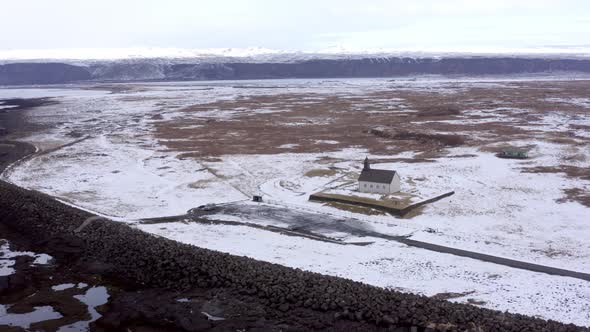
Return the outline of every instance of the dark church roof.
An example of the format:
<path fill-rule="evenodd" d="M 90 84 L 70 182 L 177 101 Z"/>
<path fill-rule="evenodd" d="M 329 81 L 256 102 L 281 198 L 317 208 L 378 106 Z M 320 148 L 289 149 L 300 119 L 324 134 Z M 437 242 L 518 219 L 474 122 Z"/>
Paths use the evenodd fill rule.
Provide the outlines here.
<path fill-rule="evenodd" d="M 364 166 L 358 181 L 362 181 L 369 182 L 389 184 L 391 183 L 396 173 L 395 171 L 374 169 L 371 169 L 370 164 L 368 157 L 366 157 L 364 161 Z"/>
<path fill-rule="evenodd" d="M 362 181 L 378 183 L 390 184 L 392 181 L 397 171 L 386 170 L 372 169 L 363 169 L 358 180 L 358 181 Z"/>

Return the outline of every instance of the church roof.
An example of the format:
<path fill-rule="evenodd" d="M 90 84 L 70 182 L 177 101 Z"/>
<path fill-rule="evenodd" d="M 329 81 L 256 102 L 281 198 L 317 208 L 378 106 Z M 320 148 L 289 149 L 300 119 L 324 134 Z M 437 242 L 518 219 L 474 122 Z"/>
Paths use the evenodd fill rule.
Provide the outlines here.
<path fill-rule="evenodd" d="M 363 169 L 359 177 L 358 181 L 362 181 L 369 182 L 389 184 L 391 183 L 397 171 L 386 170 L 374 169 Z"/>

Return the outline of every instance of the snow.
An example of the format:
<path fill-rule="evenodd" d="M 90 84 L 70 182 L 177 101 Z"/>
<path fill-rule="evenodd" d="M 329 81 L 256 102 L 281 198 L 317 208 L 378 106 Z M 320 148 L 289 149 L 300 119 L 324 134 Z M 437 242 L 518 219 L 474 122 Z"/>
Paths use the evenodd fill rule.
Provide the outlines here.
<path fill-rule="evenodd" d="M 29 313 L 21 314 L 17 314 L 7 313 L 8 306 L 0 304 L 0 325 L 4 325 L 20 327 L 24 329 L 28 329 L 31 324 L 48 320 L 57 319 L 61 318 L 63 316 L 57 312 L 50 306 L 34 307 L 35 310 Z"/>
<path fill-rule="evenodd" d="M 0 59 L 7 60 L 41 60 L 50 59 L 73 60 L 104 60 L 127 59 L 173 58 L 203 58 L 215 56 L 218 57 L 247 57 L 281 53 L 281 51 L 262 48 L 253 48 L 242 49 L 238 48 L 196 49 L 166 48 L 78 48 L 23 50 L 2 50 L 0 53 Z"/>
<path fill-rule="evenodd" d="M 40 265 L 45 265 L 49 263 L 53 258 L 52 256 L 45 254 L 37 254 L 35 259 L 33 262 L 33 264 Z"/>
<path fill-rule="evenodd" d="M 190 208 L 207 203 L 219 203 L 244 199 L 243 194 L 230 187 L 221 184 L 210 188 L 190 188 L 217 179 L 211 173 L 196 171 L 203 168 L 197 161 L 179 159 L 174 155 L 157 151 L 159 146 L 150 135 L 152 121 L 148 120 L 152 115 L 162 113 L 159 101 L 175 96 L 175 110 L 199 101 L 204 102 L 236 95 L 232 87 L 224 86 L 203 92 L 202 85 L 187 85 L 182 89 L 164 84 L 164 89 L 147 89 L 137 93 L 137 98 L 130 100 L 128 94 L 110 94 L 104 91 L 45 89 L 0 89 L 0 96 L 8 97 L 23 96 L 60 96 L 61 104 L 35 109 L 34 121 L 42 124 L 55 123 L 57 119 L 65 119 L 56 129 L 39 133 L 26 139 L 44 150 L 57 147 L 73 141 L 66 133 L 74 131 L 93 135 L 90 139 L 75 146 L 60 150 L 43 158 L 35 159 L 10 174 L 3 174 L 3 179 L 22 185 L 26 182 L 37 182 L 36 189 L 58 196 L 64 201 L 75 203 L 83 208 L 96 211 L 108 206 L 101 214 L 118 219 L 122 217 L 131 219 L 184 213 Z M 47 165 L 55 162 L 54 168 L 35 169 L 41 165 Z M 52 183 L 43 181 L 50 178 L 56 181 Z M 170 117 L 175 117 L 175 113 L 166 113 Z M 70 153 L 74 158 L 66 158 Z"/>
<path fill-rule="evenodd" d="M 243 60 L 254 62 L 293 62 L 317 59 L 346 59 L 373 58 L 380 59 L 389 57 L 430 58 L 488 56 L 497 57 L 538 57 L 561 58 L 584 58 L 590 56 L 590 47 L 551 47 L 507 48 L 487 48 L 483 47 L 467 49 L 463 48 L 446 49 L 442 48 L 397 48 L 393 49 L 385 48 L 362 49 L 338 46 L 323 49 L 295 50 L 283 50 L 258 47 L 238 48 L 212 48 L 198 49 L 176 48 L 139 47 L 131 48 L 73 48 L 51 49 L 9 49 L 0 51 L 0 61 L 41 61 L 58 60 L 74 62 L 95 61 L 124 60 L 128 61 L 145 59 L 168 60 L 190 60 L 198 62 L 204 61 Z"/>
<path fill-rule="evenodd" d="M 44 88 L 25 87 L 21 88 L 0 88 L 0 99 L 21 98 L 41 98 L 50 97 L 54 98 L 61 97 L 69 97 L 75 99 L 80 99 L 95 96 L 102 96 L 106 94 L 106 91 L 78 89 L 72 89 L 61 87 L 50 87 Z M 7 105 L 11 107 L 13 105 Z"/>
<path fill-rule="evenodd" d="M 294 148 L 299 146 L 299 144 L 294 144 L 290 143 L 292 144 L 283 144 L 279 146 L 279 148 L 283 148 L 288 149 Z"/>
<path fill-rule="evenodd" d="M 570 115 L 563 112 L 554 112 L 552 113 L 541 116 L 541 119 L 527 125 L 518 125 L 519 128 L 538 131 L 546 133 L 563 132 L 572 132 L 571 125 L 575 125 L 590 126 L 590 115 L 582 115 L 580 114 Z M 576 135 L 584 137 L 588 137 L 588 130 L 584 129 L 574 130 Z"/>
<path fill-rule="evenodd" d="M 63 284 L 52 286 L 52 290 L 57 291 L 62 291 L 71 288 L 75 286 L 75 284 L 69 283 L 65 284 Z"/>
<path fill-rule="evenodd" d="M 450 246 L 584 272 L 590 272 L 590 247 L 586 240 L 590 234 L 590 226 L 586 221 L 589 209 L 576 202 L 561 203 L 555 202 L 564 195 L 561 190 L 574 187 L 590 189 L 590 181 L 568 179 L 562 174 L 521 173 L 521 168 L 560 163 L 562 154 L 557 153 L 559 145 L 538 141 L 531 154 L 539 156 L 531 160 L 521 161 L 496 158 L 493 153 L 483 153 L 474 148 L 451 149 L 449 155 L 470 155 L 474 157 L 446 158 L 444 162 L 428 163 L 395 163 L 374 165 L 375 168 L 399 170 L 402 178 L 402 191 L 414 196 L 413 201 L 420 201 L 454 190 L 455 195 L 429 205 L 423 213 L 409 221 L 397 219 L 387 216 L 369 216 L 349 213 L 308 201 L 309 194 L 331 188 L 330 192 L 375 198 L 374 195 L 356 192 L 355 178 L 339 173 L 330 177 L 305 177 L 305 172 L 316 167 L 321 154 L 239 155 L 225 156 L 221 162 L 208 164 L 225 177 L 227 182 L 244 192 L 264 194 L 266 201 L 285 206 L 363 220 L 379 231 L 394 235 L 405 235 L 412 234 L 412 238 Z M 347 170 L 359 169 L 366 151 L 350 149 L 331 154 L 331 157 L 344 160 L 334 166 Z M 405 231 L 401 234 L 391 230 L 401 226 Z M 425 232 L 433 227 L 437 233 Z M 577 163 L 587 167 L 587 161 Z M 259 165 L 269 165 L 262 169 Z"/>
<path fill-rule="evenodd" d="M 424 214 L 415 217 L 413 221 L 417 227 L 429 226 L 436 229 L 437 233 L 419 231 L 411 238 L 435 243 L 507 257 L 579 271 L 590 272 L 590 248 L 587 239 L 590 234 L 590 226 L 586 221 L 589 209 L 578 203 L 556 203 L 563 194 L 561 190 L 574 187 L 590 189 L 590 182 L 568 179 L 562 175 L 552 174 L 520 173 L 520 168 L 529 166 L 526 161 L 508 161 L 494 156 L 466 149 L 462 153 L 478 155 L 472 158 L 453 158 L 442 163 L 434 163 L 430 165 L 408 165 L 403 169 L 406 177 L 424 176 L 427 181 L 420 182 L 420 191 L 430 190 L 455 191 L 455 195 L 429 206 Z M 534 161 L 543 164 L 539 159 L 551 159 L 547 145 L 538 144 L 538 148 L 547 156 L 538 158 Z M 553 250 L 561 252 L 557 257 L 548 257 L 542 253 Z"/>
<path fill-rule="evenodd" d="M 42 158 L 34 159 L 25 166 L 14 171 L 11 176 L 11 180 L 17 183 L 34 181 L 40 184 L 33 187 L 51 193 L 68 201 L 82 202 L 81 207 L 101 211 L 104 215 L 132 219 L 182 214 L 193 207 L 209 203 L 221 203 L 245 199 L 244 195 L 223 183 L 211 188 L 191 188 L 196 184 L 215 180 L 215 176 L 205 171 L 196 171 L 204 167 L 193 160 L 181 160 L 167 154 L 121 145 L 116 149 L 112 149 L 114 138 L 102 136 L 82 142 L 74 147 L 64 149 L 57 153 L 52 168 L 40 167 L 47 162 Z M 63 158 L 70 153 L 79 149 L 85 152 L 77 158 Z"/>
<path fill-rule="evenodd" d="M 545 100 L 550 102 L 557 103 L 563 103 L 570 104 L 578 106 L 581 106 L 585 108 L 590 108 L 590 98 L 546 98 Z"/>
<path fill-rule="evenodd" d="M 6 240 L 0 239 L 0 276 L 6 276 L 15 273 L 15 270 L 11 267 L 15 265 L 15 261 L 13 258 L 20 256 L 28 256 L 36 258 L 35 259 L 32 264 L 39 265 L 44 265 L 49 263 L 52 259 L 52 257 L 46 254 L 36 254 L 32 252 L 24 252 L 11 250 L 9 244 Z"/>

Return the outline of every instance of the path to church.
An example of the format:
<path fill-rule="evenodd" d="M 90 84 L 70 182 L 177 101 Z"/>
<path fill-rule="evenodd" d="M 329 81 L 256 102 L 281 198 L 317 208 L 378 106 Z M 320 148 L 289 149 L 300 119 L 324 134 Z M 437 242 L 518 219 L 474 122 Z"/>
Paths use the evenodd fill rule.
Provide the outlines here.
<path fill-rule="evenodd" d="M 260 220 L 270 224 L 274 222 L 278 224 L 276 228 L 281 229 L 280 225 L 288 224 L 289 226 L 283 229 L 290 231 L 296 231 L 308 234 L 316 234 L 341 232 L 357 236 L 379 238 L 398 242 L 409 246 L 437 252 L 455 255 L 525 270 L 575 278 L 590 281 L 590 274 L 531 263 L 459 249 L 413 240 L 407 236 L 391 235 L 374 231 L 370 225 L 357 219 L 337 217 L 324 214 L 306 212 L 286 207 L 263 205 L 246 205 L 237 203 L 217 206 L 213 211 L 203 212 L 198 212 L 189 217 L 196 219 L 202 218 L 203 214 L 218 214 L 233 215 L 245 220 Z M 251 224 L 236 222 L 248 226 Z"/>

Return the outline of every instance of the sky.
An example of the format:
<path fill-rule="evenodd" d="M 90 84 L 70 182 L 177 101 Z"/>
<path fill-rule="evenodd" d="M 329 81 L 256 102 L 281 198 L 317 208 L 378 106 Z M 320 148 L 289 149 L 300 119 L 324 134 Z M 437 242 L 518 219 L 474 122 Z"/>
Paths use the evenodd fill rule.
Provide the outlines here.
<path fill-rule="evenodd" d="M 563 48 L 590 48 L 590 1 L 584 0 L 492 0 L 488 1 L 468 0 L 415 0 L 411 1 L 383 0 L 182 0 L 0 0 L 0 50 L 92 48 L 121 48 L 144 47 L 193 49 L 212 48 L 240 48 L 257 47 L 298 51 L 317 51 L 329 49 L 367 50 L 381 49 L 427 51 L 436 50 L 482 51 L 491 50 L 558 47 Z"/>

